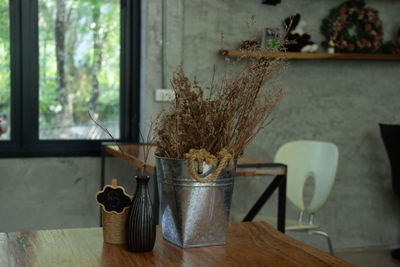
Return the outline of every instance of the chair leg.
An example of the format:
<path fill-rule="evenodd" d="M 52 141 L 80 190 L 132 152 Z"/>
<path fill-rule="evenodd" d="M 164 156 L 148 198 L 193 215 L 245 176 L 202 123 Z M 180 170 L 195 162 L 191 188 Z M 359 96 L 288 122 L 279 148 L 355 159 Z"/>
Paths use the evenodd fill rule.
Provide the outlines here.
<path fill-rule="evenodd" d="M 329 236 L 326 232 L 320 231 L 311 230 L 307 232 L 311 235 L 319 235 L 325 237 L 327 240 L 329 248 L 329 251 L 332 256 L 334 256 L 333 248 L 331 240 Z"/>

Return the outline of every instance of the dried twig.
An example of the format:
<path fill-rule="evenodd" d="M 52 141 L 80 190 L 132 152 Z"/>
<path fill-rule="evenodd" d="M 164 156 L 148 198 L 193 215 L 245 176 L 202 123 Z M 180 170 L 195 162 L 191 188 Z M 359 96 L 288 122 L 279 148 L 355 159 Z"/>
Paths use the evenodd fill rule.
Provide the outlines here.
<path fill-rule="evenodd" d="M 139 150 L 141 149 L 143 152 L 143 160 L 141 165 L 139 166 L 134 166 L 137 175 L 144 175 L 145 170 L 147 163 L 151 147 L 153 145 L 154 139 L 152 136 L 153 128 L 153 123 L 150 124 L 148 135 L 145 141 L 142 133 L 139 126 L 139 133 L 141 141 L 141 146 L 140 144 Z M 117 146 L 120 152 L 124 155 L 128 155 L 128 153 L 124 151 L 122 147 L 118 141 L 114 138 L 107 128 L 103 126 L 93 118 L 90 112 L 88 112 L 90 119 L 99 127 L 105 132 L 109 135 L 112 140 Z"/>
<path fill-rule="evenodd" d="M 125 152 L 122 148 L 118 142 L 112 135 L 108 130 L 107 128 L 103 126 L 93 118 L 89 110 L 88 112 L 89 116 L 92 121 L 105 132 L 106 132 L 109 137 L 110 135 L 110 137 L 114 143 L 115 143 L 122 154 L 125 154 Z"/>

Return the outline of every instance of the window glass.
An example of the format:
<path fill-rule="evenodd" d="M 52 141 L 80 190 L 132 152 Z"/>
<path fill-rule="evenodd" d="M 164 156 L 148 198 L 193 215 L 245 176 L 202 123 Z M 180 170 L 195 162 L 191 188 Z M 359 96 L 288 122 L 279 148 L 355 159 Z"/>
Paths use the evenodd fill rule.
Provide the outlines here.
<path fill-rule="evenodd" d="M 91 121 L 88 112 L 105 127 L 106 127 L 115 138 L 119 138 L 119 114 L 120 106 L 119 102 L 120 82 L 120 0 L 39 0 L 39 105 L 39 139 L 109 139 L 107 135 Z"/>
<path fill-rule="evenodd" d="M 0 140 L 10 140 L 10 95 L 11 91 L 10 80 L 10 33 L 9 10 L 9 0 L 0 0 Z"/>

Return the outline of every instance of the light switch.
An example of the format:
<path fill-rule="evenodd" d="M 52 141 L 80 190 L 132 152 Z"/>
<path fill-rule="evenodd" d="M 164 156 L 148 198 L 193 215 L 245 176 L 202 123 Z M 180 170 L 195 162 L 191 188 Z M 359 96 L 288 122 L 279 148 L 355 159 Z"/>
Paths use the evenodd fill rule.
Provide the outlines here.
<path fill-rule="evenodd" d="M 172 89 L 156 89 L 155 92 L 155 101 L 158 102 L 171 102 L 174 100 L 175 96 L 175 91 Z"/>

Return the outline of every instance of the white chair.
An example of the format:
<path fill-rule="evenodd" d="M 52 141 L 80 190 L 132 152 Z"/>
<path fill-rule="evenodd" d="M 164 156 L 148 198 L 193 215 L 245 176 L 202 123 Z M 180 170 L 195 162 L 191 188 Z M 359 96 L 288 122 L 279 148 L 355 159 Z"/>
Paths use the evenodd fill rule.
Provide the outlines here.
<path fill-rule="evenodd" d="M 318 235 L 323 236 L 328 240 L 329 252 L 333 255 L 332 243 L 327 233 L 322 231 L 318 231 L 319 227 L 313 223 L 314 215 L 325 203 L 332 189 L 335 177 L 338 163 L 338 150 L 337 146 L 331 143 L 318 141 L 294 141 L 285 144 L 278 149 L 275 158 L 275 162 L 286 164 L 288 168 L 287 179 L 287 197 L 292 204 L 299 210 L 299 215 L 297 220 L 293 220 L 285 219 L 285 231 L 303 231 L 307 232 L 311 235 Z M 314 178 L 314 193 L 308 206 L 305 206 L 303 195 L 304 184 L 309 177 Z M 255 216 L 254 221 L 264 220 L 272 225 L 276 225 L 276 218 L 264 216 Z M 304 214 L 309 214 L 309 222 L 303 222 Z"/>

